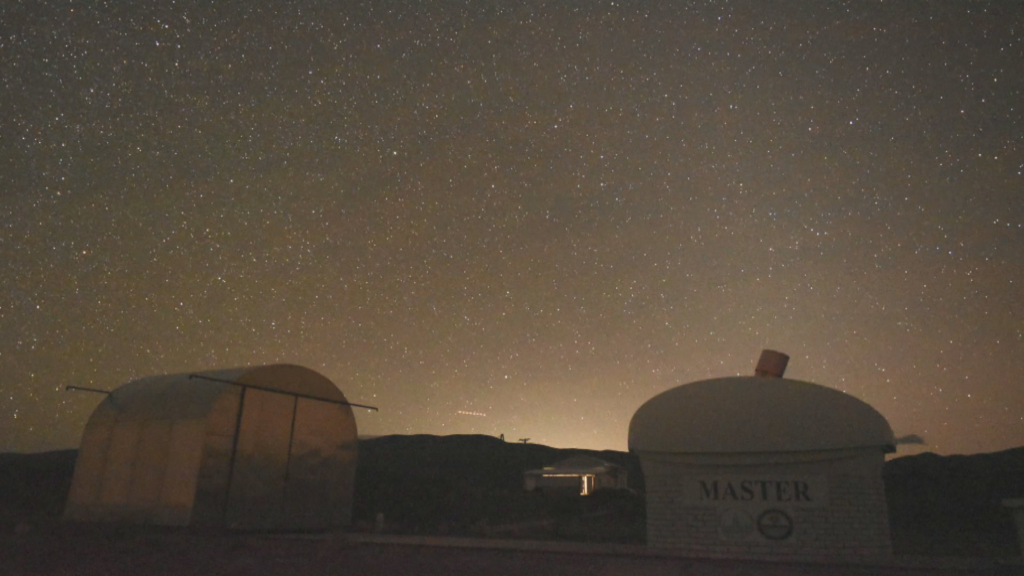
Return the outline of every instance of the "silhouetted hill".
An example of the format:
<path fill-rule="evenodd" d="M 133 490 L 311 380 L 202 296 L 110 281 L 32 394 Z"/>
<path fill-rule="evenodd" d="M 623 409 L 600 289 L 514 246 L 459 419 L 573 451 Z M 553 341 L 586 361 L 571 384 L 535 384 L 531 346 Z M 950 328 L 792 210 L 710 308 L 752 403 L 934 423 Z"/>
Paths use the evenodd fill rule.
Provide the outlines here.
<path fill-rule="evenodd" d="M 21 522 L 36 524 L 52 522 L 61 516 L 66 501 L 77 456 L 77 450 L 65 450 L 30 454 L 0 453 L 0 533 L 8 532 Z"/>
<path fill-rule="evenodd" d="M 489 436 L 418 436 L 388 436 L 361 440 L 353 519 L 355 530 L 372 530 L 377 513 L 383 514 L 386 531 L 410 534 L 459 534 L 501 537 L 551 538 L 591 541 L 643 542 L 643 477 L 636 456 L 625 452 L 551 448 L 541 445 L 505 442 Z M 937 556 L 1019 556 L 1012 518 L 1001 506 L 1002 499 L 1024 497 L 1024 447 L 996 453 L 965 456 L 939 456 L 931 453 L 893 459 L 884 466 L 895 553 Z M 0 454 L 0 533 L 9 533 L 20 522 L 36 525 L 56 521 L 64 507 L 77 452 L 69 450 L 37 454 Z M 627 468 L 630 487 L 638 493 L 599 493 L 585 499 L 563 495 L 524 492 L 521 473 L 578 454 L 588 454 Z"/>
<path fill-rule="evenodd" d="M 963 556 L 1008 556 L 1019 555 L 1015 529 L 1011 515 L 1001 504 L 1002 499 L 1024 497 L 1024 447 L 994 453 L 960 456 L 941 456 L 931 453 L 893 459 L 885 464 L 884 474 L 895 550 L 908 554 Z"/>
<path fill-rule="evenodd" d="M 554 537 L 589 540 L 643 541 L 643 505 L 638 496 L 629 494 L 607 495 L 584 502 L 568 495 L 526 493 L 523 489 L 523 472 L 579 454 L 590 455 L 626 468 L 632 490 L 643 491 L 643 479 L 638 460 L 633 454 L 619 452 L 553 448 L 541 445 L 505 442 L 489 435 L 419 436 L 386 436 L 360 442 L 360 462 L 357 474 L 354 520 L 358 528 L 372 525 L 378 513 L 383 513 L 389 532 L 487 535 L 497 529 L 537 538 Z M 613 519 L 629 526 L 606 526 Z"/>

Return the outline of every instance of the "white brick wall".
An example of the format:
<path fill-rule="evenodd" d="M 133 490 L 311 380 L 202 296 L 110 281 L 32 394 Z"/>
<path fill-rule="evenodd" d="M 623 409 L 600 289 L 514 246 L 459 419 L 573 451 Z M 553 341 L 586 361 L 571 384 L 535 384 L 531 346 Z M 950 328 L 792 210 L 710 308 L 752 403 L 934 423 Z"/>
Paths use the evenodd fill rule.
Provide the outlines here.
<path fill-rule="evenodd" d="M 706 458 L 686 456 L 640 454 L 647 485 L 647 537 L 649 546 L 680 549 L 702 557 L 763 557 L 805 559 L 852 559 L 883 558 L 891 555 L 887 508 L 881 471 L 884 458 L 881 450 L 862 450 L 837 453 L 819 453 Z M 802 506 L 790 503 L 740 502 L 696 502 L 685 486 L 696 478 L 743 478 L 813 479 L 816 484 L 827 484 L 827 501 L 813 506 Z M 757 517 L 768 508 L 784 511 L 792 520 L 792 535 L 783 540 L 772 540 L 763 536 L 756 527 Z M 747 530 L 732 531 L 726 534 L 719 528 L 726 510 L 752 521 Z"/>

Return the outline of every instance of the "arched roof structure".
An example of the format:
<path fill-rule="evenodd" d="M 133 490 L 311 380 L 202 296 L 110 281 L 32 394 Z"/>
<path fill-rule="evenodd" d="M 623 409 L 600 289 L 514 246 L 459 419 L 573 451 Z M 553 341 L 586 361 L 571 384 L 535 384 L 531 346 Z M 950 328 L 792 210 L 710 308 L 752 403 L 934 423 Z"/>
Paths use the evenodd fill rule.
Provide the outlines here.
<path fill-rule="evenodd" d="M 650 399 L 636 411 L 629 426 L 629 448 L 636 451 L 690 454 L 730 454 L 799 452 L 877 447 L 886 452 L 895 452 L 894 434 L 886 419 L 870 405 L 845 393 L 817 384 L 780 378 L 752 377 L 728 377 L 695 382 L 670 389 Z"/>
<path fill-rule="evenodd" d="M 350 522 L 353 484 L 358 449 L 356 422 L 343 393 L 328 378 L 300 365 L 276 365 L 149 377 L 130 382 L 114 390 L 98 405 L 86 426 L 64 516 L 70 519 L 173 525 L 214 526 L 252 530 L 321 529 L 345 526 Z"/>

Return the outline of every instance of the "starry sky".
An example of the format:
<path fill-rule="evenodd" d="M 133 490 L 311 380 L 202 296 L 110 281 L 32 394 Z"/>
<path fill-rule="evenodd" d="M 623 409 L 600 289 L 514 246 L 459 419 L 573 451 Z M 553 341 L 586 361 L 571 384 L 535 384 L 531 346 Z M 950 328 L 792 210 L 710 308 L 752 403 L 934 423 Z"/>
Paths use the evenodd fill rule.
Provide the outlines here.
<path fill-rule="evenodd" d="M 0 452 L 74 448 L 100 395 L 63 391 L 66 384 L 108 389 L 147 375 L 285 362 L 308 366 L 333 380 L 353 402 L 376 405 L 380 413 L 356 410 L 361 435 L 481 433 L 564 447 L 625 449 L 629 419 L 643 401 L 677 384 L 752 372 L 762 347 L 790 354 L 788 377 L 829 385 L 867 401 L 888 418 L 897 435 L 919 434 L 927 444 L 900 449 L 948 454 L 997 451 L 1024 443 L 1024 6 L 1014 2 L 559 2 L 108 1 L 6 0 L 0 11 Z"/>

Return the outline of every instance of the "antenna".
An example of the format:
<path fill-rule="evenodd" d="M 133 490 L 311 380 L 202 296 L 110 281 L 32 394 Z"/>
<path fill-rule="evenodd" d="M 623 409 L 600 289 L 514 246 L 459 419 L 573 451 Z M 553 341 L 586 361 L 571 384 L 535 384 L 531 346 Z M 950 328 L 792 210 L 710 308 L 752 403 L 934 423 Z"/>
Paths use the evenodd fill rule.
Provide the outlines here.
<path fill-rule="evenodd" d="M 101 393 L 107 395 L 111 395 L 112 391 L 91 388 L 71 385 L 65 387 L 65 391 L 76 390 L 81 391 L 85 391 L 97 393 Z"/>
<path fill-rule="evenodd" d="M 243 389 L 248 388 L 296 397 L 321 401 L 336 404 L 368 409 L 374 411 L 378 411 L 377 407 L 336 400 L 304 394 L 284 391 L 276 389 L 229 380 L 211 377 L 198 374 L 189 374 L 188 379 L 198 379 L 234 385 L 242 387 Z"/>

